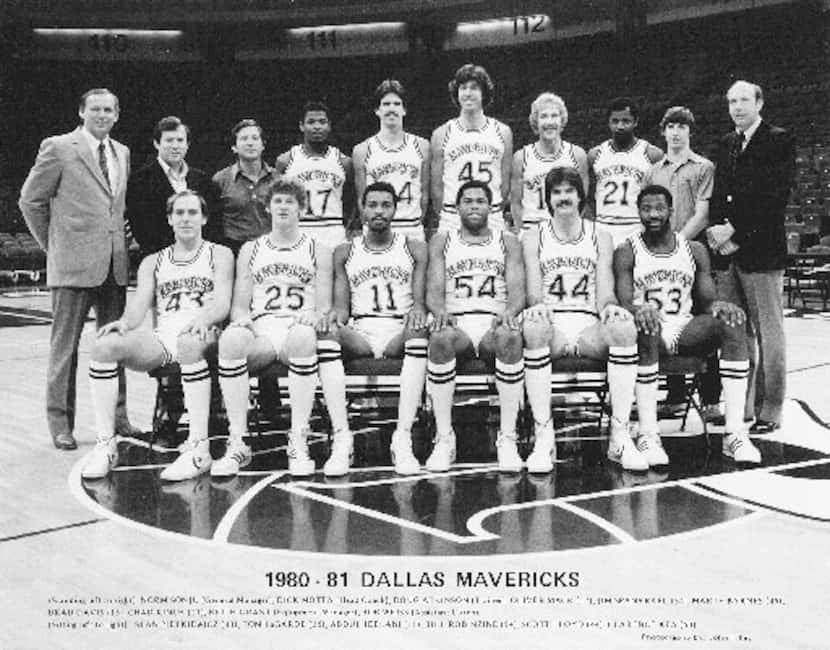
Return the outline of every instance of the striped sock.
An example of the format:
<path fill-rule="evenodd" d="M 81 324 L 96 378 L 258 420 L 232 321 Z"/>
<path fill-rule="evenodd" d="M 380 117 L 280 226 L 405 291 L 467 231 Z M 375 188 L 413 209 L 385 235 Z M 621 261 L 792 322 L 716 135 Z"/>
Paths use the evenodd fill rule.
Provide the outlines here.
<path fill-rule="evenodd" d="M 719 362 L 719 372 L 723 389 L 725 412 L 726 433 L 741 433 L 745 427 L 743 421 L 749 366 L 749 360 L 735 361 L 721 358 Z"/>
<path fill-rule="evenodd" d="M 247 430 L 247 418 L 250 386 L 247 364 L 245 359 L 218 359 L 218 372 L 220 388 L 224 399 L 229 425 L 229 435 L 231 440 L 235 439 L 240 443 Z"/>
<path fill-rule="evenodd" d="M 637 345 L 632 346 L 613 346 L 609 347 L 607 370 L 612 416 L 617 418 L 621 422 L 629 422 L 637 377 L 637 366 L 638 358 Z"/>
<path fill-rule="evenodd" d="M 104 362 L 91 360 L 89 364 L 89 380 L 95 417 L 97 437 L 98 441 L 106 441 L 114 435 L 115 427 L 115 413 L 118 397 L 118 362 Z"/>
<path fill-rule="evenodd" d="M 648 366 L 637 366 L 636 387 L 635 391 L 638 408 L 639 428 L 641 432 L 649 433 L 655 433 L 659 430 L 657 414 L 658 372 L 659 364 L 655 363 Z"/>
<path fill-rule="evenodd" d="M 525 384 L 528 401 L 535 421 L 540 424 L 546 423 L 551 417 L 551 377 L 552 373 L 550 351 L 548 347 L 534 349 L 524 349 Z"/>
<path fill-rule="evenodd" d="M 448 435 L 452 429 L 452 410 L 456 378 L 456 359 L 452 360 L 446 363 L 437 363 L 429 360 L 427 366 L 428 388 L 431 397 L 435 419 L 437 436 Z"/>
<path fill-rule="evenodd" d="M 290 400 L 291 422 L 291 428 L 293 432 L 301 432 L 307 428 L 311 415 L 318 378 L 318 357 L 314 355 L 309 357 L 289 359 L 289 370 L 287 382 Z"/>
<path fill-rule="evenodd" d="M 502 434 L 509 436 L 515 434 L 517 417 L 524 391 L 524 361 L 509 363 L 496 358 L 495 367 L 495 374 L 496 386 L 499 397 L 500 411 L 500 426 Z"/>
<path fill-rule="evenodd" d="M 334 431 L 348 430 L 348 423 L 345 387 L 345 373 L 342 360 L 341 347 L 338 341 L 324 339 L 317 342 L 317 350 L 319 361 L 319 376 L 330 420 Z"/>
<path fill-rule="evenodd" d="M 193 441 L 199 441 L 208 439 L 208 427 L 210 406 L 211 388 L 210 373 L 207 362 L 202 360 L 191 364 L 181 364 L 181 375 L 185 406 L 189 414 L 189 433 L 188 440 Z"/>
<path fill-rule="evenodd" d="M 418 406 L 421 402 L 424 389 L 427 366 L 427 351 L 428 343 L 427 339 L 416 338 L 406 341 L 400 380 L 400 394 L 398 410 L 398 429 L 410 430 L 417 414 Z"/>

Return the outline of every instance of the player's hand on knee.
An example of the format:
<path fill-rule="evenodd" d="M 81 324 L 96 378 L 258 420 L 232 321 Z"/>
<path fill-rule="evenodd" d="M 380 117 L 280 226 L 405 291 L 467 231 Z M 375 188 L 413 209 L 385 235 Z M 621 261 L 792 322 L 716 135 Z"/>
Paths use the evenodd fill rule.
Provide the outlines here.
<path fill-rule="evenodd" d="M 305 325 L 317 329 L 322 319 L 319 315 L 314 312 L 306 310 L 298 313 L 294 318 L 294 324 Z"/>
<path fill-rule="evenodd" d="M 100 338 L 110 333 L 115 333 L 119 335 L 125 334 L 128 330 L 125 322 L 121 319 L 106 324 L 97 330 L 96 337 Z"/>
<path fill-rule="evenodd" d="M 430 332 L 436 332 L 448 327 L 454 326 L 454 318 L 449 314 L 443 311 L 433 315 L 434 317 L 430 327 Z"/>
<path fill-rule="evenodd" d="M 421 307 L 414 307 L 411 311 L 404 316 L 404 327 L 413 330 L 417 330 L 424 329 L 427 325 L 427 314 Z"/>
<path fill-rule="evenodd" d="M 661 330 L 661 325 L 659 312 L 652 304 L 647 304 L 640 307 L 634 315 L 635 323 L 639 331 L 651 336 L 659 334 Z"/>
<path fill-rule="evenodd" d="M 327 334 L 336 330 L 341 324 L 341 319 L 335 310 L 330 310 L 319 315 L 316 323 L 314 326 L 316 331 L 321 334 Z"/>
<path fill-rule="evenodd" d="M 253 329 L 253 320 L 249 317 L 243 317 L 230 322 L 227 328 L 228 329 L 236 327 L 242 328 Z"/>
<path fill-rule="evenodd" d="M 603 324 L 616 321 L 627 321 L 632 319 L 633 317 L 629 311 L 618 305 L 614 304 L 607 304 L 602 310 L 600 314 L 600 319 Z"/>
<path fill-rule="evenodd" d="M 529 307 L 524 310 L 523 318 L 529 321 L 536 322 L 541 322 L 549 324 L 553 324 L 553 314 L 552 310 L 542 303 L 538 303 Z"/>
<path fill-rule="evenodd" d="M 733 303 L 722 301 L 713 301 L 711 308 L 711 312 L 714 317 L 724 321 L 728 325 L 732 327 L 737 327 L 744 324 L 746 319 L 744 311 L 739 307 Z"/>
<path fill-rule="evenodd" d="M 491 327 L 491 329 L 496 330 L 499 326 L 504 326 L 512 330 L 519 330 L 521 326 L 521 318 L 517 315 L 506 313 L 494 317 Z"/>

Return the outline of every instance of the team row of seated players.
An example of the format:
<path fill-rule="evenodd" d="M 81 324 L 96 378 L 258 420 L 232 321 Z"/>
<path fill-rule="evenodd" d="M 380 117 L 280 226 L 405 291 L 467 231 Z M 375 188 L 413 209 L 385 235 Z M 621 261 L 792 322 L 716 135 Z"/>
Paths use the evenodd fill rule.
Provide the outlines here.
<path fill-rule="evenodd" d="M 260 124 L 251 119 L 240 120 L 231 130 L 231 149 L 237 160 L 209 178 L 202 171 L 188 167 L 184 160 L 190 140 L 189 128 L 176 117 L 162 118 L 152 134 L 159 158 L 131 175 L 126 201 L 127 217 L 143 254 L 154 253 L 172 242 L 172 232 L 160 218 L 170 189 L 195 189 L 206 198 L 211 214 L 206 235 L 238 252 L 242 244 L 271 230 L 265 199 L 271 181 L 282 175 L 302 181 L 307 193 L 300 225 L 331 248 L 345 240 L 356 201 L 369 183 L 384 181 L 394 185 L 399 205 L 392 228 L 421 241 L 430 209 L 439 217 L 439 230 L 455 230 L 459 223 L 454 201 L 461 184 L 472 179 L 486 182 L 493 196 L 490 217 L 490 228 L 502 229 L 504 212 L 510 208 L 515 231 L 549 218 L 544 201 L 544 177 L 553 166 L 565 166 L 577 170 L 590 197 L 601 229 L 609 229 L 616 244 L 639 225 L 635 202 L 645 174 L 664 155 L 660 149 L 634 136 L 639 111 L 634 100 L 619 97 L 610 104 L 607 115 L 611 138 L 588 151 L 561 138 L 569 116 L 564 100 L 550 92 L 542 93 L 531 105 L 529 122 L 538 139 L 513 153 L 513 134 L 507 125 L 485 113 L 494 96 L 494 84 L 484 68 L 470 63 L 459 68 L 449 84 L 449 96 L 460 113 L 434 130 L 430 141 L 405 131 L 406 93 L 401 83 L 387 78 L 375 91 L 375 108 L 380 130 L 354 147 L 351 158 L 330 143 L 332 123 L 329 109 L 321 102 L 306 102 L 298 125 L 303 141 L 278 156 L 273 167 L 263 160 L 265 142 Z"/>
<path fill-rule="evenodd" d="M 306 195 L 300 183 L 282 177 L 271 186 L 268 197 L 272 232 L 241 247 L 231 299 L 232 255 L 226 247 L 203 241 L 204 202 L 188 189 L 168 201 L 168 218 L 177 239 L 172 246 L 144 259 L 139 270 L 138 290 L 122 318 L 101 328 L 90 361 L 90 378 L 100 439 L 81 473 L 89 479 L 106 475 L 117 461 L 114 421 L 119 363 L 144 371 L 174 360 L 181 364 L 185 401 L 191 415 L 189 437 L 178 459 L 161 473 L 163 479 L 182 480 L 207 472 L 230 476 L 250 462 L 252 453 L 245 441 L 250 374 L 277 360 L 287 365 L 291 415 L 287 464 L 291 475 L 304 476 L 316 470 L 307 448 L 308 426 L 318 374 L 334 431 L 331 453 L 322 470 L 332 477 L 349 472 L 353 446 L 347 418 L 342 357 L 404 357 L 398 418 L 390 449 L 396 473 L 407 474 L 421 471 L 412 451 L 411 430 L 426 378 L 435 413 L 436 438 L 425 468 L 445 472 L 456 458 L 452 414 L 457 359 L 477 356 L 494 362 L 501 418 L 496 451 L 500 470 L 519 471 L 524 464 L 516 445 L 516 419 L 525 388 L 535 421 L 535 445 L 525 464 L 530 472 L 551 472 L 556 454 L 550 399 L 551 359 L 571 355 L 607 360 L 612 415 L 608 458 L 633 471 L 669 463 L 656 424 L 658 353 L 706 354 L 719 348 L 726 413 L 723 453 L 740 462 L 760 462 L 760 455 L 749 439 L 742 419 L 748 363 L 743 311 L 730 303 L 715 301 L 706 249 L 671 230 L 672 194 L 663 186 L 646 186 L 636 199 L 645 232 L 634 234 L 614 252 L 610 236 L 581 216 L 586 194 L 578 172 L 556 167 L 545 178 L 545 199 L 552 217 L 520 241 L 515 235 L 488 227 L 492 196 L 486 182 L 468 181 L 457 190 L 459 229 L 435 235 L 427 246 L 391 230 L 397 199 L 393 186 L 383 183 L 369 184 L 363 195 L 365 234 L 330 251 L 298 227 Z M 208 447 L 209 372 L 205 356 L 218 339 L 218 375 L 229 419 L 229 439 L 224 457 L 212 462 Z M 151 305 L 155 307 L 156 331 L 138 329 Z M 639 429 L 635 436 L 628 420 L 635 393 L 638 401 Z M 219 336 L 218 330 L 230 313 L 230 323 Z"/>

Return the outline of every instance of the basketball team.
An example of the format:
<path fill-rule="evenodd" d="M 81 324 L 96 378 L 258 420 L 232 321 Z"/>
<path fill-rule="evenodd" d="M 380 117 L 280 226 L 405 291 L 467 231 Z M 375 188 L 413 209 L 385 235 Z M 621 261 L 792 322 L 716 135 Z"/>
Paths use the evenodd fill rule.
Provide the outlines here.
<path fill-rule="evenodd" d="M 704 417 L 724 423 L 722 454 L 739 463 L 760 464 L 761 454 L 749 437 L 779 428 L 783 398 L 783 326 L 775 330 L 776 279 L 783 268 L 776 257 L 784 236 L 766 232 L 763 197 L 785 183 L 794 144 L 788 133 L 761 120 L 763 95 L 759 86 L 738 80 L 726 92 L 735 130 L 723 139 L 717 166 L 690 149 L 694 114 L 684 106 L 669 107 L 659 124 L 667 152 L 635 136 L 639 108 L 629 97 L 612 100 L 607 111 L 610 138 L 588 151 L 562 139 L 569 115 L 561 97 L 545 91 L 532 102 L 528 121 L 538 139 L 514 152 L 511 128 L 484 112 L 493 100 L 494 85 L 484 68 L 469 63 L 458 69 L 448 88 L 459 114 L 434 130 L 430 142 L 405 131 L 406 95 L 400 82 L 386 79 L 375 92 L 379 131 L 356 146 L 350 158 L 328 143 L 331 127 L 328 107 L 316 101 L 306 104 L 299 127 L 304 141 L 278 157 L 273 168 L 262 160 L 264 134 L 256 120 L 242 120 L 232 130 L 231 148 L 237 161 L 208 179 L 195 177 L 185 162 L 190 130 L 176 117 L 163 118 L 153 134 L 159 157 L 149 167 L 165 181 L 166 222 L 130 208 L 129 151 L 107 135 L 118 118 L 118 99 L 107 89 L 93 89 L 80 100 L 81 125 L 74 133 L 45 140 L 21 193 L 20 207 L 30 229 L 47 252 L 55 315 L 46 405 L 55 446 L 74 449 L 74 367 L 58 364 L 58 312 L 73 299 L 84 316 L 94 304 L 100 322 L 88 369 L 98 438 L 81 471 L 87 480 L 106 476 L 118 463 L 117 437 L 124 421 L 123 367 L 145 371 L 178 362 L 190 430 L 177 458 L 160 473 L 163 480 L 180 481 L 201 475 L 232 476 L 251 462 L 253 452 L 246 442 L 250 376 L 276 361 L 286 366 L 291 420 L 287 456 L 290 475 L 307 477 L 317 469 L 308 452 L 309 423 L 319 380 L 332 428 L 331 452 L 322 469 L 326 477 L 348 474 L 354 453 L 345 392 L 344 358 L 402 358 L 397 423 L 389 449 L 396 473 L 406 475 L 423 471 L 413 452 L 411 432 L 425 388 L 434 410 L 435 436 L 425 469 L 446 472 L 455 462 L 456 442 L 452 419 L 457 363 L 477 357 L 493 365 L 501 420 L 495 448 L 500 471 L 550 473 L 556 461 L 556 434 L 551 413 L 552 360 L 574 355 L 606 362 L 611 414 L 607 458 L 632 472 L 669 464 L 658 426 L 658 359 L 663 355 L 690 355 L 714 359 L 703 393 Z M 133 297 L 106 321 L 96 301 L 108 289 L 126 284 L 117 271 L 122 251 L 113 244 L 104 280 L 75 281 L 65 266 L 86 263 L 76 248 L 73 262 L 52 258 L 76 224 L 70 208 L 56 209 L 71 179 L 71 156 L 78 156 L 111 204 L 103 228 L 124 232 L 123 195 L 127 194 L 128 218 L 143 255 Z M 223 457 L 212 459 L 207 438 L 212 380 L 207 360 L 215 360 L 230 434 Z M 516 423 L 525 395 L 534 419 L 534 445 L 526 459 L 518 452 Z M 684 402 L 686 386 L 669 385 L 668 402 Z M 424 224 L 435 211 L 438 231 L 426 241 Z M 70 348 L 76 363 L 79 329 Z M 154 329 L 141 326 L 150 311 Z M 629 418 L 636 398 L 637 423 Z"/>

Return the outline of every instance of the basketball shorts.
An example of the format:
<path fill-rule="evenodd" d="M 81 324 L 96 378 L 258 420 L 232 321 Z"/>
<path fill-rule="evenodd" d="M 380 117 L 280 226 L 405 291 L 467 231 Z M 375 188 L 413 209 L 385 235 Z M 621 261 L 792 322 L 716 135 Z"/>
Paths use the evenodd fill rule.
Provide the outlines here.
<path fill-rule="evenodd" d="M 661 337 L 669 354 L 676 355 L 678 352 L 678 345 L 679 339 L 683 330 L 692 319 L 692 315 L 680 316 L 667 316 L 663 315 L 661 318 Z"/>
<path fill-rule="evenodd" d="M 606 232 L 611 236 L 612 244 L 615 249 L 630 236 L 642 231 L 642 225 L 639 223 L 614 225 L 597 221 L 596 224 L 596 230 L 602 232 Z"/>
<path fill-rule="evenodd" d="M 271 314 L 265 314 L 255 318 L 253 322 L 253 330 L 256 336 L 264 337 L 270 342 L 278 356 L 282 354 L 290 329 L 294 326 L 295 321 L 293 316 L 278 316 Z"/>
<path fill-rule="evenodd" d="M 557 342 L 565 345 L 565 356 L 579 356 L 579 340 L 584 331 L 600 322 L 596 315 L 576 313 L 563 313 L 554 315 L 553 324 L 557 335 L 564 335 L 564 341 Z"/>
<path fill-rule="evenodd" d="M 456 327 L 467 335 L 470 339 L 477 355 L 479 352 L 479 345 L 484 336 L 492 327 L 494 316 L 489 314 L 465 314 L 456 316 Z"/>
<path fill-rule="evenodd" d="M 384 352 L 391 340 L 403 332 L 404 328 L 403 319 L 393 318 L 358 317 L 352 320 L 351 325 L 352 329 L 363 337 L 369 345 L 375 358 L 379 359 L 383 357 Z"/>
<path fill-rule="evenodd" d="M 187 325 L 188 322 L 182 321 L 181 323 L 171 324 L 162 327 L 158 327 L 152 331 L 154 336 L 164 349 L 165 355 L 165 359 L 162 365 L 179 361 L 178 352 L 178 340 L 183 328 Z M 218 335 L 220 328 L 213 326 L 212 330 Z"/>

